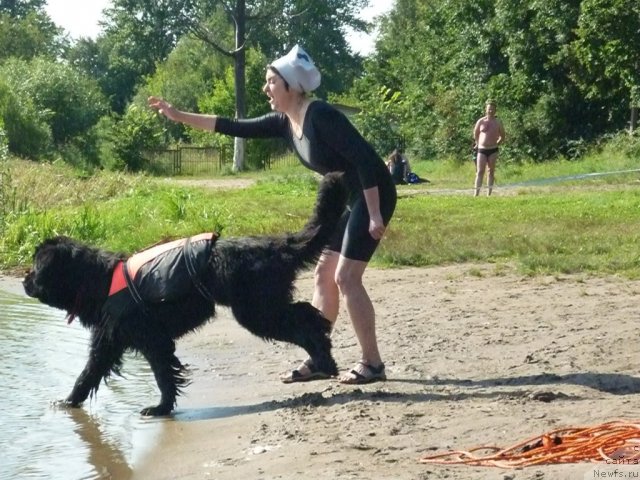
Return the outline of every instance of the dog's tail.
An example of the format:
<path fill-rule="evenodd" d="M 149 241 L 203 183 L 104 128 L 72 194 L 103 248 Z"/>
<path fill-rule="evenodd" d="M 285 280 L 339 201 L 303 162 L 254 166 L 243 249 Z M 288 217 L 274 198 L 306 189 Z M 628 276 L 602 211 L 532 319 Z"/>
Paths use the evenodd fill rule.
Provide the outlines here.
<path fill-rule="evenodd" d="M 341 172 L 332 172 L 325 175 L 319 187 L 316 202 L 312 216 L 302 230 L 292 236 L 295 243 L 302 248 L 299 259 L 304 263 L 316 261 L 329 242 L 345 209 L 348 197 L 348 192 Z"/>

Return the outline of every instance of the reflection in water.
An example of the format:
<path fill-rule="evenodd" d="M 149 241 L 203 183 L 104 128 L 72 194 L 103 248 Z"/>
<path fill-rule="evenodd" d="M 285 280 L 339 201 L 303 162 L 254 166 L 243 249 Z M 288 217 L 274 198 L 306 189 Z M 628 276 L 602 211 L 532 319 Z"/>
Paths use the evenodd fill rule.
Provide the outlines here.
<path fill-rule="evenodd" d="M 152 375 L 146 362 L 130 355 L 124 362 L 123 378 L 112 378 L 107 386 L 102 384 L 96 397 L 79 409 L 67 409 L 54 406 L 53 401 L 65 398 L 85 364 L 88 346 L 88 332 L 77 323 L 67 326 L 64 319 L 64 312 L 52 309 L 30 299 L 0 291 L 0 350 L 2 357 L 0 364 L 0 400 L 4 411 L 0 418 L 0 480 L 20 478 L 39 479 L 128 479 L 131 475 L 131 467 L 162 428 L 162 421 L 144 421 L 137 412 L 158 395 Z"/>

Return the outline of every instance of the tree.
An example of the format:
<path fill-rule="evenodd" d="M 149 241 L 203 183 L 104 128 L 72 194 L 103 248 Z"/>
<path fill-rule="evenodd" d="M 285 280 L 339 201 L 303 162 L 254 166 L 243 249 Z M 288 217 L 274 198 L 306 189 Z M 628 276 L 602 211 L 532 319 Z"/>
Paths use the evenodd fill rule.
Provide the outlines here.
<path fill-rule="evenodd" d="M 109 61 L 107 49 L 103 47 L 103 42 L 99 42 L 93 39 L 81 37 L 71 46 L 65 50 L 63 57 L 66 62 L 74 68 L 94 79 L 100 84 L 105 95 L 108 90 L 102 86 L 106 84 L 105 76 L 107 77 L 109 70 Z"/>
<path fill-rule="evenodd" d="M 34 11 L 42 12 L 46 4 L 46 0 L 0 0 L 0 12 L 6 13 L 15 19 L 21 19 L 25 18 Z"/>
<path fill-rule="evenodd" d="M 227 60 L 214 52 L 211 48 L 199 40 L 191 36 L 184 36 L 164 62 L 159 63 L 154 74 L 148 76 L 133 100 L 139 105 L 146 105 L 147 97 L 152 94 L 161 95 L 169 99 L 177 108 L 187 111 L 212 111 L 232 115 L 234 110 L 227 111 L 211 110 L 201 105 L 202 98 L 212 95 L 212 91 L 217 79 L 224 77 L 228 64 Z M 163 120 L 167 134 L 166 145 L 175 142 L 199 142 L 201 138 L 206 138 L 204 133 L 196 140 L 194 133 L 182 124 Z M 233 88 L 230 93 L 233 97 Z M 205 140 L 203 144 L 209 143 Z"/>
<path fill-rule="evenodd" d="M 16 0 L 11 1 L 3 0 L 0 3 L 0 60 L 11 57 L 17 57 L 27 59 L 42 55 L 54 57 L 60 53 L 65 42 L 62 36 L 62 30 L 56 26 L 44 10 L 45 0 L 20 1 Z"/>
<path fill-rule="evenodd" d="M 358 18 L 359 12 L 369 4 L 369 0 L 326 0 L 321 2 L 306 0 L 289 0 L 284 2 L 282 11 L 268 16 L 262 21 L 253 21 L 249 38 L 252 45 L 256 45 L 268 59 L 272 60 L 286 53 L 295 43 L 300 43 L 311 55 L 322 73 L 322 83 L 316 94 L 325 98 L 328 92 L 345 92 L 362 73 L 362 58 L 353 53 L 345 37 L 345 31 L 347 27 L 359 32 L 368 30 L 370 26 Z"/>
<path fill-rule="evenodd" d="M 102 122 L 113 124 L 106 128 L 108 147 L 115 158 L 109 159 L 114 163 L 106 166 L 115 170 L 127 169 L 133 171 L 140 171 L 147 165 L 144 156 L 144 151 L 160 147 L 162 141 L 163 133 L 156 116 L 146 106 L 143 108 L 133 104 L 127 108 L 123 116 L 115 122 L 106 119 Z"/>
<path fill-rule="evenodd" d="M 473 123 L 482 114 L 484 102 L 490 97 L 497 100 L 499 114 L 507 126 L 509 139 L 502 158 L 530 158 L 539 160 L 561 155 L 573 155 L 575 142 L 590 141 L 619 124 L 618 115 L 622 90 L 607 91 L 614 97 L 604 95 L 606 77 L 600 69 L 591 76 L 582 74 L 570 52 L 578 37 L 579 18 L 584 12 L 584 4 L 596 0 L 534 0 L 527 2 L 516 0 L 397 0 L 394 9 L 382 19 L 377 51 L 365 64 L 365 71 L 353 92 L 363 108 L 363 115 L 376 111 L 380 91 L 387 91 L 397 99 L 386 122 L 368 122 L 382 138 L 394 122 L 414 153 L 424 158 L 452 156 L 462 159 L 468 158 Z M 619 38 L 629 37 L 624 50 L 618 49 L 607 64 L 611 71 L 635 80 L 626 82 L 624 91 L 629 99 L 629 87 L 637 80 L 630 68 L 636 60 L 632 53 L 638 50 L 638 7 L 630 0 L 608 0 L 614 3 L 627 2 L 610 14 L 613 26 L 616 18 L 631 17 L 620 22 L 629 26 L 619 32 Z M 592 97 L 584 95 L 586 85 L 601 85 Z M 607 9 L 598 7 L 592 15 L 606 14 Z M 609 115 L 602 115 L 603 109 L 609 109 Z"/>
<path fill-rule="evenodd" d="M 344 31 L 346 24 L 361 30 L 366 26 L 355 18 L 360 8 L 367 5 L 369 0 L 329 0 L 322 2 L 307 0 L 235 0 L 231 1 L 213 0 L 178 0 L 171 2 L 157 2 L 150 0 L 115 0 L 110 18 L 115 30 L 125 35 L 127 30 L 119 27 L 133 21 L 140 32 L 165 32 L 169 42 L 159 41 L 163 48 L 170 45 L 186 31 L 204 42 L 217 53 L 231 60 L 234 69 L 235 115 L 239 118 L 246 117 L 246 51 L 252 46 L 258 46 L 268 58 L 273 58 L 303 39 L 307 45 L 319 46 L 318 54 L 314 50 L 314 59 L 322 66 L 322 58 L 331 58 L 329 54 L 339 57 L 340 62 L 327 62 L 328 66 L 340 66 L 333 76 L 329 67 L 327 78 L 353 78 L 358 70 L 357 65 L 351 70 L 346 64 L 355 58 L 345 46 Z M 238 170 L 244 167 L 244 142 L 237 139 L 234 157 L 234 168 Z M 128 58 L 140 58 L 130 54 Z"/>
<path fill-rule="evenodd" d="M 61 145 L 80 135 L 96 124 L 97 120 L 107 111 L 104 99 L 94 81 L 68 66 L 54 61 L 42 58 L 38 58 L 29 62 L 14 60 L 5 63 L 0 70 L 0 76 L 4 77 L 14 93 L 22 97 L 31 99 L 36 107 L 47 114 L 53 138 L 55 145 Z"/>
<path fill-rule="evenodd" d="M 539 0 L 524 3 L 517 0 L 496 0 L 493 31 L 500 39 L 500 47 L 508 66 L 504 76 L 491 79 L 492 90 L 503 100 L 498 102 L 506 108 L 511 128 L 509 144 L 517 155 L 539 160 L 559 154 L 570 155 L 573 141 L 594 138 L 600 127 L 597 122 L 584 121 L 593 117 L 594 107 L 584 99 L 571 79 L 571 67 L 564 54 L 575 38 L 574 32 L 576 27 L 582 0 Z"/>
<path fill-rule="evenodd" d="M 388 115 L 377 122 L 365 122 L 378 130 L 369 133 L 369 138 L 385 138 L 388 131 L 396 129 L 396 143 L 399 138 L 406 138 L 413 153 L 425 158 L 456 153 L 469 148 L 471 123 L 475 117 L 475 105 L 482 105 L 487 96 L 486 87 L 478 88 L 488 78 L 504 69 L 504 62 L 496 52 L 493 37 L 488 33 L 493 10 L 491 1 L 445 0 L 397 0 L 395 7 L 381 22 L 376 54 L 365 65 L 365 75 L 357 83 L 355 95 L 360 100 L 364 116 L 379 110 L 381 91 L 386 100 L 394 99 L 393 107 L 386 109 Z M 385 151 L 394 147 L 388 139 Z"/>
<path fill-rule="evenodd" d="M 356 14 L 360 8 L 368 5 L 368 0 L 329 0 L 322 2 L 306 0 L 281 0 L 276 2 L 236 0 L 233 6 L 220 2 L 227 16 L 233 21 L 235 42 L 232 48 L 225 48 L 220 42 L 220 38 L 202 24 L 192 25 L 192 32 L 219 52 L 232 57 L 234 65 L 234 79 L 236 106 L 235 116 L 243 119 L 246 115 L 246 49 L 253 44 L 257 44 L 269 59 L 283 54 L 296 43 L 303 41 L 307 50 L 313 53 L 314 60 L 322 71 L 329 72 L 335 71 L 335 75 L 326 75 L 329 79 L 333 78 L 337 80 L 334 86 L 344 86 L 346 80 L 354 77 L 356 69 L 349 69 L 343 67 L 355 58 L 347 48 L 343 29 L 347 24 L 358 30 L 364 30 L 364 24 L 356 19 Z M 234 171 L 243 169 L 245 143 L 243 139 L 236 139 L 234 151 Z M 340 74 L 348 72 L 340 81 Z M 331 82 L 324 81 L 331 89 Z"/>
<path fill-rule="evenodd" d="M 96 40 L 81 38 L 65 52 L 65 59 L 98 81 L 103 92 L 110 100 L 112 110 L 119 114 L 123 113 L 145 77 L 154 73 L 157 65 L 166 59 L 185 32 L 182 26 L 183 10 L 189 2 L 184 0 L 171 1 L 139 0 L 113 0 L 111 7 L 104 10 L 103 32 Z"/>
<path fill-rule="evenodd" d="M 62 150 L 68 145 L 77 143 L 80 148 L 93 149 L 83 139 L 106 111 L 106 102 L 95 82 L 70 66 L 48 59 L 40 57 L 29 61 L 14 59 L 7 60 L 0 67 L 0 78 L 6 84 L 8 91 L 8 112 L 14 112 L 13 105 L 26 110 L 24 114 L 17 112 L 12 113 L 15 117 L 13 122 L 5 117 L 5 123 L 9 137 L 9 147 L 14 152 L 37 158 L 41 156 L 53 147 Z M 31 146 L 27 152 L 21 142 Z M 43 123 L 47 126 L 46 133 L 43 128 Z"/>
<path fill-rule="evenodd" d="M 575 64 L 573 79 L 585 93 L 587 98 L 603 100 L 609 108 L 608 116 L 615 118 L 619 104 L 631 109 L 629 126 L 631 132 L 636 128 L 638 107 L 640 106 L 640 4 L 633 0 L 583 0 L 581 11 L 576 32 L 577 38 L 570 48 Z"/>
<path fill-rule="evenodd" d="M 36 108 L 30 98 L 17 96 L 5 81 L 0 73 L 0 117 L 4 127 L 8 151 L 15 155 L 33 159 L 38 159 L 50 153 L 51 147 L 51 132 L 44 112 Z"/>

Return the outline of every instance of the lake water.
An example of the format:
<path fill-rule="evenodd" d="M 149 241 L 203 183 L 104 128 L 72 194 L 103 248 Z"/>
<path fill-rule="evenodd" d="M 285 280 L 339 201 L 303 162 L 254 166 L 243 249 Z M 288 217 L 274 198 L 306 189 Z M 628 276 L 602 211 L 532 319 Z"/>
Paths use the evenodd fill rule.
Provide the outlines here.
<path fill-rule="evenodd" d="M 152 374 L 145 360 L 131 355 L 124 361 L 123 378 L 113 377 L 108 385 L 102 384 L 95 399 L 87 401 L 81 409 L 56 408 L 54 401 L 66 398 L 83 367 L 87 357 L 89 333 L 77 321 L 67 326 L 64 312 L 50 308 L 24 296 L 0 290 L 0 403 L 2 410 L 0 417 L 0 480 L 29 479 L 58 479 L 62 480 L 109 479 L 125 480 L 131 477 L 133 465 L 143 457 L 161 431 L 163 419 L 145 419 L 137 412 L 160 398 Z"/>

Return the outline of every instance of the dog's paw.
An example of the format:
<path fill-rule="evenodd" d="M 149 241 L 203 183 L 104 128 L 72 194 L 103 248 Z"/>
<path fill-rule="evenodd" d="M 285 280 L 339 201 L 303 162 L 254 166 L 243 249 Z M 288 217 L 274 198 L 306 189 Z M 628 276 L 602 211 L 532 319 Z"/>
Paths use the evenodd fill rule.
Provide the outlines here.
<path fill-rule="evenodd" d="M 159 405 L 154 407 L 147 407 L 141 410 L 140 414 L 143 416 L 158 417 L 164 416 L 168 416 L 172 413 L 172 408 Z"/>
<path fill-rule="evenodd" d="M 52 402 L 52 406 L 59 409 L 75 408 L 79 408 L 82 404 L 80 403 L 73 402 L 68 399 L 63 399 L 65 400 L 57 400 Z"/>

